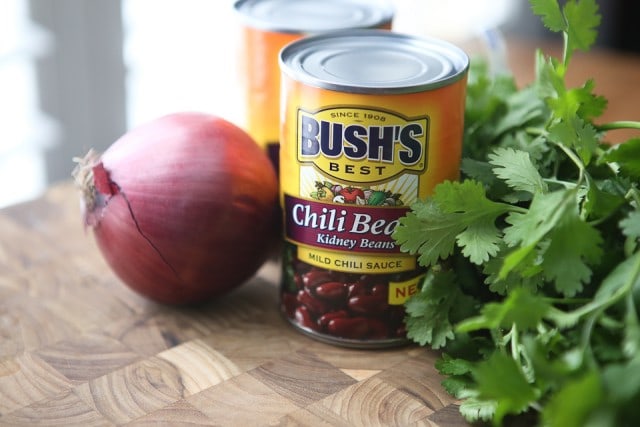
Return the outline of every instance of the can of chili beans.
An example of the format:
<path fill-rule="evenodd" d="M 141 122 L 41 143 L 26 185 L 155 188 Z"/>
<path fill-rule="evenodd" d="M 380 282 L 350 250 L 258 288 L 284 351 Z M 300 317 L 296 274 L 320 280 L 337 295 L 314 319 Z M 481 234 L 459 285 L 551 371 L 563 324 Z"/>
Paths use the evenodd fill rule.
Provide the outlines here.
<path fill-rule="evenodd" d="M 461 50 L 447 42 L 376 30 L 350 30 L 310 37 L 288 44 L 280 53 L 282 76 L 282 115 L 280 161 L 281 175 L 280 201 L 283 213 L 284 238 L 283 271 L 281 290 L 281 309 L 288 320 L 306 334 L 323 341 L 345 346 L 364 348 L 388 347 L 406 343 L 404 303 L 417 289 L 426 272 L 418 266 L 417 258 L 401 251 L 392 238 L 393 231 L 412 203 L 429 195 L 438 183 L 459 178 L 468 56 Z"/>
<path fill-rule="evenodd" d="M 387 0 L 239 0 L 233 5 L 243 22 L 241 33 L 241 54 L 239 59 L 245 110 L 245 130 L 265 149 L 276 166 L 278 161 L 279 133 L 279 124 L 280 72 L 278 62 L 279 51 L 287 44 L 305 36 L 339 30 L 362 28 L 390 29 L 394 11 L 391 2 Z"/>

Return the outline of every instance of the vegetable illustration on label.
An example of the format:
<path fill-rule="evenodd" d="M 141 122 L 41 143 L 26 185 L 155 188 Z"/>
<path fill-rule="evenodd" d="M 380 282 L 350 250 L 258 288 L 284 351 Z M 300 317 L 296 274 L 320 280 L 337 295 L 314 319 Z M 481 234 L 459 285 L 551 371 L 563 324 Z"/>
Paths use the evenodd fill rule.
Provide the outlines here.
<path fill-rule="evenodd" d="M 342 204 L 348 204 L 378 206 L 402 206 L 401 194 L 382 190 L 374 190 L 369 187 L 355 187 L 351 185 L 344 187 L 339 184 L 333 184 L 327 181 L 322 182 L 316 181 L 315 185 L 316 189 L 309 194 L 310 197 L 316 200 L 324 201 Z"/>

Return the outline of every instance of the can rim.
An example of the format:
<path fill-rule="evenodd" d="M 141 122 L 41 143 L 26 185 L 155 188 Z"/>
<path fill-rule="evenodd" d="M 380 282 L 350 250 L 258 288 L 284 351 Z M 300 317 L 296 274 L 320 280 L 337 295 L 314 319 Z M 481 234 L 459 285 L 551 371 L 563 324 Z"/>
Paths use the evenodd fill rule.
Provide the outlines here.
<path fill-rule="evenodd" d="M 305 13 L 296 19 L 291 17 L 292 10 L 290 10 L 285 23 L 280 20 L 274 20 L 273 16 L 256 13 L 252 6 L 266 6 L 270 3 L 282 2 L 285 0 L 235 0 L 233 7 L 236 13 L 244 23 L 251 27 L 272 32 L 296 34 L 305 34 L 322 33 L 328 31 L 338 31 L 350 28 L 376 28 L 391 23 L 396 10 L 390 0 L 352 0 L 348 1 L 342 0 L 334 2 L 338 6 L 335 11 L 355 13 L 355 15 L 340 24 L 334 19 L 325 19 L 321 21 L 315 13 Z M 330 0 L 324 0 L 321 5 L 324 11 L 328 10 L 327 6 L 332 4 Z M 287 2 L 286 5 L 293 5 L 297 2 Z M 351 5 L 354 10 L 344 9 Z M 330 25 L 319 25 L 327 21 Z M 313 25 L 308 25 L 311 19 Z"/>
<path fill-rule="evenodd" d="M 436 89 L 448 85 L 465 77 L 468 70 L 470 61 L 468 55 L 460 48 L 449 42 L 435 38 L 405 34 L 393 31 L 369 29 L 352 29 L 306 37 L 289 43 L 282 48 L 278 58 L 281 72 L 294 79 L 314 87 L 350 93 L 379 94 L 400 94 L 413 93 Z M 376 71 L 375 66 L 387 74 L 382 78 L 377 75 L 370 78 L 364 74 L 374 75 Z M 338 73 L 331 69 L 331 63 L 339 65 Z M 405 63 L 407 71 L 397 65 Z M 358 80 L 358 72 L 366 78 Z M 371 62 L 381 58 L 381 62 Z M 346 69 L 349 64 L 352 68 Z"/>

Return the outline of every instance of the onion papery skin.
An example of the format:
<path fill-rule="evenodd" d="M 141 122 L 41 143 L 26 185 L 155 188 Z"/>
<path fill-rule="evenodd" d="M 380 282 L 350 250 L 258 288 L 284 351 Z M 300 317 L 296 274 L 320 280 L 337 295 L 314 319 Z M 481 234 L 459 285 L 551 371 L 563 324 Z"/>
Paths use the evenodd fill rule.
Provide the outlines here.
<path fill-rule="evenodd" d="M 216 116 L 200 113 L 175 113 L 160 118 L 129 131 L 108 148 L 93 167 L 97 201 L 85 215 L 85 222 L 92 225 L 96 242 L 107 262 L 122 281 L 135 291 L 151 299 L 164 304 L 191 304 L 204 302 L 234 289 L 254 275 L 267 258 L 276 238 L 279 220 L 277 209 L 278 186 L 275 172 L 268 157 L 249 135 L 233 124 Z"/>

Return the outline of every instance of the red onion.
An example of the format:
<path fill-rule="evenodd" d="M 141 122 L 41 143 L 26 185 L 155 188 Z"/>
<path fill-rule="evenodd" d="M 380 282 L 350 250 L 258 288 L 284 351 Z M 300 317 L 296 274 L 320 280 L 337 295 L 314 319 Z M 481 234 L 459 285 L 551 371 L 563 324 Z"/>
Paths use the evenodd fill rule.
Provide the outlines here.
<path fill-rule="evenodd" d="M 125 284 L 142 295 L 161 303 L 178 304 L 202 302 L 222 294 L 240 285 L 255 273 L 267 258 L 277 231 L 277 179 L 269 158 L 246 133 L 231 123 L 215 116 L 198 113 L 177 113 L 162 117 L 128 132 L 115 142 L 100 156 L 89 156 L 82 160 L 73 174 L 82 187 L 85 224 L 92 227 L 97 244 L 109 265 Z"/>

